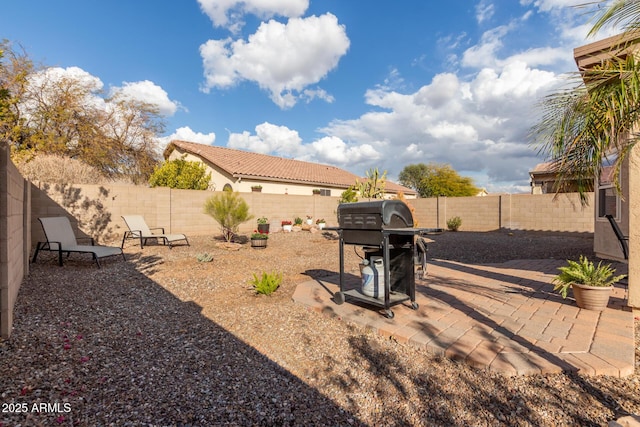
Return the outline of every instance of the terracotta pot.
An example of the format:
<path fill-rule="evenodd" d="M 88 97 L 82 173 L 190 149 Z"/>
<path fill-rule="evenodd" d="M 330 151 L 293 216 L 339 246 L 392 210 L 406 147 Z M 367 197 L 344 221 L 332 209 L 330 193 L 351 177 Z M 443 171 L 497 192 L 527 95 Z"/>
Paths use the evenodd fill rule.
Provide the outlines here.
<path fill-rule="evenodd" d="M 589 310 L 602 311 L 607 307 L 609 299 L 613 286 L 605 287 L 596 287 L 573 283 L 572 285 L 572 291 L 578 307 Z"/>

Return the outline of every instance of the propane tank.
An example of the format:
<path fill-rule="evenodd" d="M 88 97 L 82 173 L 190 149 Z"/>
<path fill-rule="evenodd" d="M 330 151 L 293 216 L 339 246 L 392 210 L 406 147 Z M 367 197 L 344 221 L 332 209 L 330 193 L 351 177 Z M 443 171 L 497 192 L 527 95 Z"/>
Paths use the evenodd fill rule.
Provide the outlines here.
<path fill-rule="evenodd" d="M 383 258 L 378 256 L 372 256 L 370 260 L 364 259 L 361 265 L 362 285 L 362 293 L 373 298 L 384 299 L 384 286 L 385 280 Z"/>

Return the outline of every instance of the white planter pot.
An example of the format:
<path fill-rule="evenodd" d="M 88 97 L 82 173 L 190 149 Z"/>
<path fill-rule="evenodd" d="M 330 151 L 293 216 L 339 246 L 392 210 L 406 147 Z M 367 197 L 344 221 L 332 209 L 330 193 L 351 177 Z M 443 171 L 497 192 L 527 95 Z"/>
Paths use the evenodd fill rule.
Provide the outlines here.
<path fill-rule="evenodd" d="M 312 219 L 307 219 L 306 222 L 307 225 L 312 225 Z"/>
<path fill-rule="evenodd" d="M 317 225 L 320 230 L 324 229 L 326 225 L 326 223 L 318 223 Z"/>
<path fill-rule="evenodd" d="M 288 225 L 283 225 L 282 227 L 284 232 L 291 232 L 292 230 L 292 225 L 290 224 Z"/>

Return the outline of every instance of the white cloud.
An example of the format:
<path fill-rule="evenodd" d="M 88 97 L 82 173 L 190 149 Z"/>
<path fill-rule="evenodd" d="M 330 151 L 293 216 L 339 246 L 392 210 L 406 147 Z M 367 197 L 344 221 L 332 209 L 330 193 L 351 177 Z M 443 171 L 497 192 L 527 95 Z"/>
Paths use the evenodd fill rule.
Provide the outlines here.
<path fill-rule="evenodd" d="M 495 11 L 495 6 L 491 3 L 487 3 L 486 1 L 482 1 L 476 5 L 476 19 L 479 24 L 481 24 L 485 21 L 489 20 L 494 15 Z"/>
<path fill-rule="evenodd" d="M 181 140 L 203 144 L 207 145 L 211 145 L 215 142 L 216 136 L 213 132 L 206 134 L 193 131 L 190 127 L 186 126 L 185 127 L 181 127 L 175 130 L 173 134 L 163 137 L 157 138 L 157 151 L 160 157 L 162 153 L 169 143 L 174 140 Z"/>
<path fill-rule="evenodd" d="M 180 140 L 198 143 L 207 145 L 211 145 L 215 142 L 216 136 L 213 132 L 205 134 L 203 133 L 193 131 L 190 127 L 187 126 L 178 128 L 172 135 L 160 138 L 165 147 L 171 140 Z"/>
<path fill-rule="evenodd" d="M 488 67 L 496 66 L 496 59 L 499 52 L 502 48 L 504 44 L 502 39 L 506 36 L 513 27 L 510 25 L 503 25 L 487 31 L 483 34 L 479 43 L 467 49 L 463 54 L 461 62 L 463 66 L 475 68 Z"/>
<path fill-rule="evenodd" d="M 302 140 L 297 131 L 289 129 L 285 126 L 279 126 L 266 122 L 255 127 L 256 134 L 252 135 L 246 131 L 240 134 L 232 132 L 226 145 L 231 148 L 242 149 L 265 154 L 270 153 L 288 157 L 294 157 L 299 154 L 302 154 Z"/>
<path fill-rule="evenodd" d="M 291 19 L 285 24 L 272 20 L 261 24 L 257 31 L 246 40 L 210 40 L 199 47 L 203 61 L 205 80 L 202 90 L 207 94 L 212 88 L 225 89 L 245 80 L 255 82 L 262 88 L 270 92 L 271 100 L 283 109 L 293 107 L 300 97 L 305 97 L 304 90 L 309 86 L 317 83 L 336 67 L 340 59 L 346 52 L 350 43 L 343 25 L 339 24 L 337 18 L 331 14 Z M 321 99 L 332 99 L 325 91 Z"/>
<path fill-rule="evenodd" d="M 58 96 L 56 91 L 61 85 L 62 81 L 67 81 L 75 86 L 81 87 L 85 92 L 85 98 L 82 103 L 93 106 L 97 108 L 104 109 L 105 104 L 103 99 L 100 94 L 104 86 L 103 82 L 99 78 L 92 75 L 79 67 L 70 67 L 66 68 L 56 67 L 50 67 L 29 75 L 28 81 L 30 86 L 39 88 L 39 96 L 42 96 L 47 103 L 47 97 Z M 23 106 L 29 108 L 28 103 Z"/>
<path fill-rule="evenodd" d="M 534 104 L 557 80 L 557 76 L 553 73 L 530 67 L 522 61 L 507 58 L 499 61 L 505 64 L 503 68 L 484 68 L 465 80 L 451 73 L 437 74 L 430 83 L 409 94 L 402 94 L 389 89 L 380 88 L 369 90 L 366 95 L 367 103 L 387 111 L 368 112 L 355 119 L 346 121 L 336 120 L 320 131 L 339 141 L 357 141 L 359 145 L 370 144 L 379 155 L 362 161 L 364 168 L 377 167 L 388 170 L 391 177 L 396 176 L 406 164 L 426 162 L 450 163 L 457 171 L 470 171 L 483 178 L 480 183 L 491 191 L 506 190 L 495 183 L 513 181 L 526 185 L 528 178 L 527 171 L 540 161 L 527 142 L 527 131 L 535 121 Z M 511 186 L 508 191 L 515 191 L 516 187 Z M 380 140 L 388 143 L 375 145 Z"/>
<path fill-rule="evenodd" d="M 343 166 L 347 165 L 351 167 L 361 164 L 366 160 L 367 162 L 380 160 L 382 154 L 374 148 L 371 144 L 349 145 L 339 138 L 334 136 L 328 136 L 314 141 L 311 145 L 312 153 L 312 157 L 318 161 L 324 163 L 328 163 Z"/>
<path fill-rule="evenodd" d="M 271 154 L 303 160 L 324 163 L 346 167 L 352 167 L 380 159 L 382 155 L 378 147 L 384 147 L 385 143 L 380 142 L 357 144 L 348 144 L 340 138 L 335 136 L 326 136 L 305 145 L 297 132 L 285 126 L 280 126 L 265 122 L 255 127 L 255 134 L 245 131 L 241 133 L 230 133 L 226 147 L 240 149 L 266 154 Z"/>
<path fill-rule="evenodd" d="M 276 16 L 281 16 L 291 18 L 302 16 L 308 8 L 309 4 L 309 0 L 198 0 L 202 11 L 210 18 L 215 26 L 228 28 L 236 33 L 243 24 L 242 17 L 246 14 L 252 14 L 263 20 Z"/>
<path fill-rule="evenodd" d="M 166 116 L 173 116 L 181 105 L 176 101 L 170 99 L 166 91 L 151 81 L 146 80 L 137 82 L 123 82 L 123 86 L 119 87 L 112 87 L 110 91 L 111 96 L 118 94 L 126 98 L 146 102 L 157 106 L 161 115 Z"/>
<path fill-rule="evenodd" d="M 520 4 L 525 6 L 532 5 L 538 9 L 543 12 L 547 12 L 551 11 L 555 9 L 564 9 L 578 6 L 583 5 L 589 3 L 584 0 L 521 0 Z"/>

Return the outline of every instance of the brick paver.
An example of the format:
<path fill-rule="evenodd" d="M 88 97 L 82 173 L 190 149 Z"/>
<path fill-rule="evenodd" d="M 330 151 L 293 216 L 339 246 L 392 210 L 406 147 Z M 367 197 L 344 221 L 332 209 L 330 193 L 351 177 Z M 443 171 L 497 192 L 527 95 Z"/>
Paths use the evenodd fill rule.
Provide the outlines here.
<path fill-rule="evenodd" d="M 551 281 L 563 261 L 553 260 L 515 260 L 504 264 L 482 265 L 470 265 L 447 261 L 431 261 L 426 279 L 418 281 L 416 287 L 416 301 L 420 306 L 418 310 L 411 309 L 409 302 L 390 307 L 394 313 L 394 319 L 387 319 L 378 308 L 347 302 L 338 306 L 332 299 L 333 294 L 339 290 L 338 275 L 305 282 L 297 286 L 293 299 L 316 310 L 363 326 L 384 336 L 394 337 L 398 342 L 424 349 L 429 353 L 441 355 L 467 363 L 473 367 L 511 375 L 568 372 L 578 372 L 588 375 L 611 375 L 625 377 L 634 372 L 634 333 L 633 312 L 624 309 L 624 288 L 615 288 L 608 309 L 598 312 L 578 309 L 572 298 L 563 299 L 553 292 Z"/>

